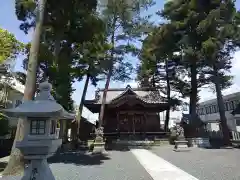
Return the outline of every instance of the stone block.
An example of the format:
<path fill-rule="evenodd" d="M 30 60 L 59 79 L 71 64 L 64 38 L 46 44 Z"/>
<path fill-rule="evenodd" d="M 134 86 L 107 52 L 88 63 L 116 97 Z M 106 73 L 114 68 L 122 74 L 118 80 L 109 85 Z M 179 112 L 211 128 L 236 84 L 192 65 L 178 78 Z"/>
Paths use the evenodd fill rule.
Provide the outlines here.
<path fill-rule="evenodd" d="M 183 151 L 189 151 L 190 150 L 188 146 L 188 141 L 184 140 L 179 141 L 181 140 L 177 141 L 175 141 L 174 151 L 178 152 Z"/>
<path fill-rule="evenodd" d="M 106 150 L 105 149 L 105 142 L 104 141 L 100 142 L 98 142 L 100 141 L 96 142 L 95 141 L 93 150 L 92 154 L 107 154 Z"/>

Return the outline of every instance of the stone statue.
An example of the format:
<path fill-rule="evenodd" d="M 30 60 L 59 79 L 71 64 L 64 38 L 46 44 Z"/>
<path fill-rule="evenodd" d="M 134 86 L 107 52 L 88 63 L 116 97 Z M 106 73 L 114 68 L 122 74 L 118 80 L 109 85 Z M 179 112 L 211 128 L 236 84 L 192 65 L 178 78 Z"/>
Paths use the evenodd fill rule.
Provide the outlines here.
<path fill-rule="evenodd" d="M 100 128 L 96 128 L 95 131 L 96 137 L 95 141 L 98 142 L 102 142 L 103 140 L 104 134 L 104 130 L 103 132 L 104 128 L 102 127 L 98 127 Z"/>
<path fill-rule="evenodd" d="M 186 140 L 184 135 L 184 131 L 183 126 L 182 128 L 179 124 L 176 126 L 176 130 L 177 140 L 175 140 L 174 152 L 175 151 L 189 151 L 188 145 L 188 141 Z"/>
<path fill-rule="evenodd" d="M 104 128 L 102 127 L 98 127 L 100 128 L 96 128 L 95 131 L 96 136 L 101 137 L 103 137 L 104 133 L 103 132 Z"/>
<path fill-rule="evenodd" d="M 177 125 L 176 128 L 176 132 L 178 139 L 185 139 L 184 135 L 184 131 L 183 127 L 182 127 L 179 125 Z"/>
<path fill-rule="evenodd" d="M 98 101 L 100 100 L 100 90 L 99 87 L 95 93 L 95 100 Z"/>

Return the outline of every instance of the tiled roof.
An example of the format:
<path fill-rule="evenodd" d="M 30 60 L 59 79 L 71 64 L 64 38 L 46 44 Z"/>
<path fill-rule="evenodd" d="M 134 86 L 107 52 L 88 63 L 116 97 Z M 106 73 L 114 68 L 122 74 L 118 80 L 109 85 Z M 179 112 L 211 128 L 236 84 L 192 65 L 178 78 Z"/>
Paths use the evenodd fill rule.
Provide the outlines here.
<path fill-rule="evenodd" d="M 125 94 L 128 93 L 132 93 L 132 95 L 136 95 L 136 99 L 137 98 L 147 103 L 163 103 L 165 102 L 163 98 L 162 98 L 157 90 L 150 88 L 132 88 L 128 85 L 126 88 L 116 89 L 109 89 L 107 93 L 106 103 L 108 104 L 117 99 L 121 97 Z M 102 103 L 103 89 L 99 89 L 96 93 L 94 103 L 96 104 L 100 104 Z"/>

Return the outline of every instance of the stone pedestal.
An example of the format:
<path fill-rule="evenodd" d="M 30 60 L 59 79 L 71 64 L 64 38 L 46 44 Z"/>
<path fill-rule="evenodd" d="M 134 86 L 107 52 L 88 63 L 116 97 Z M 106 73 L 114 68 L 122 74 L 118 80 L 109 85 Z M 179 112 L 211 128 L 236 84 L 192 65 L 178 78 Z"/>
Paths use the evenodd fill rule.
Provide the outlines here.
<path fill-rule="evenodd" d="M 188 141 L 184 140 L 176 140 L 175 142 L 174 151 L 178 152 L 183 151 L 189 151 L 190 150 L 188 146 Z"/>
<path fill-rule="evenodd" d="M 181 151 L 189 151 L 188 145 L 188 141 L 185 138 L 184 133 L 184 129 L 179 125 L 177 125 L 176 128 L 176 132 L 178 137 L 176 141 L 173 142 L 175 142 L 174 151 L 178 152 Z"/>
<path fill-rule="evenodd" d="M 106 154 L 107 153 L 105 149 L 105 143 L 102 137 L 99 137 L 97 136 L 94 143 L 94 146 L 92 154 Z"/>
<path fill-rule="evenodd" d="M 21 180 L 44 180 L 42 179 L 51 180 L 55 180 L 55 179 L 49 166 L 46 159 L 41 159 L 39 160 L 31 160 L 31 162 L 28 168 L 25 169 L 24 174 L 24 175 Z"/>

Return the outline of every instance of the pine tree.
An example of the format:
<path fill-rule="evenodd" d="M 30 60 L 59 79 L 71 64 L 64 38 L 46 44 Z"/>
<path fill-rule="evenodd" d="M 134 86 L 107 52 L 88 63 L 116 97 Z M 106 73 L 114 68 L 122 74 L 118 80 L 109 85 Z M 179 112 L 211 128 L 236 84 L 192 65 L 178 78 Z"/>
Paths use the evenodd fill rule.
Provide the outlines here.
<path fill-rule="evenodd" d="M 205 66 L 204 73 L 208 75 L 208 79 L 214 84 L 217 96 L 217 99 L 220 117 L 224 140 L 225 145 L 230 145 L 230 135 L 225 114 L 224 101 L 223 102 L 222 91 L 223 89 L 230 86 L 232 77 L 226 74 L 230 69 L 231 65 L 232 55 L 237 49 L 240 38 L 239 33 L 240 33 L 239 22 L 237 21 L 238 15 L 237 11 L 233 0 L 227 0 L 225 1 L 210 1 L 204 4 L 206 14 L 205 19 L 200 22 L 197 31 L 204 39 L 202 46 L 202 53 L 204 61 Z"/>
<path fill-rule="evenodd" d="M 102 18 L 107 24 L 107 31 L 109 42 L 112 47 L 109 53 L 109 60 L 108 71 L 105 84 L 99 118 L 99 127 L 102 127 L 104 122 L 104 116 L 105 108 L 107 93 L 111 79 L 117 80 L 121 80 L 128 79 L 132 71 L 132 64 L 127 60 L 126 55 L 128 54 L 137 55 L 139 51 L 134 44 L 133 41 L 141 40 L 142 35 L 149 29 L 148 17 L 141 18 L 140 13 L 144 8 L 147 8 L 154 3 L 151 1 L 133 1 L 123 0 L 117 1 L 113 0 L 109 0 L 105 8 L 102 13 Z"/>

